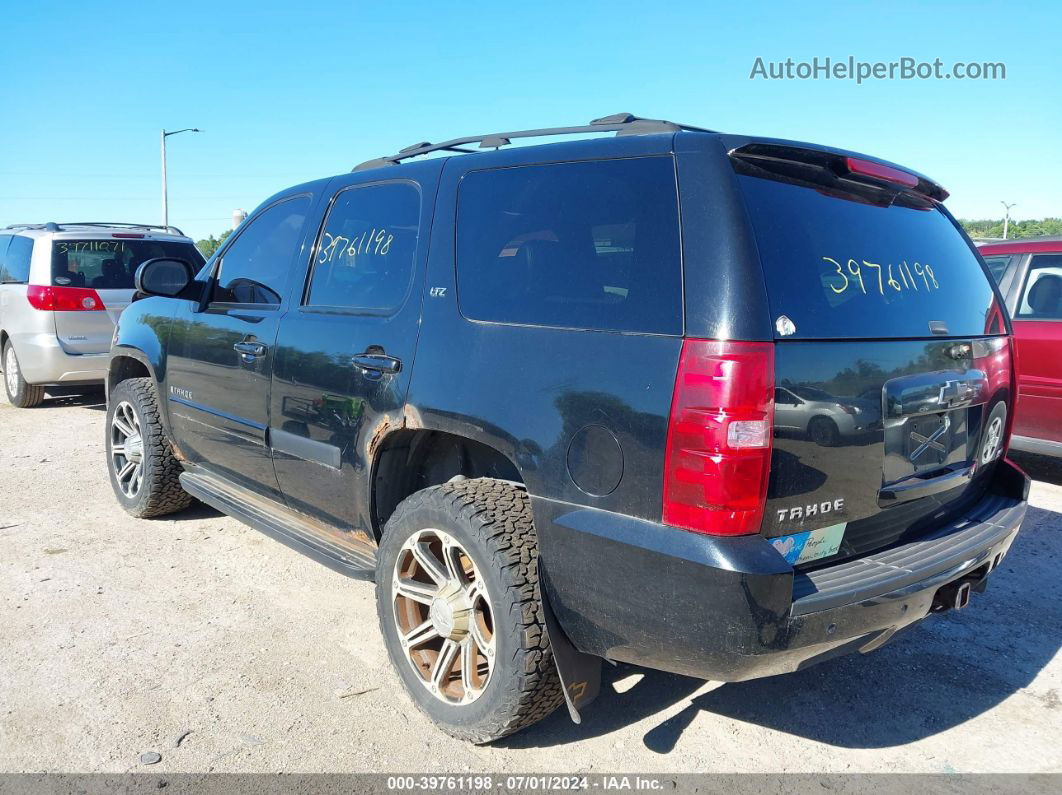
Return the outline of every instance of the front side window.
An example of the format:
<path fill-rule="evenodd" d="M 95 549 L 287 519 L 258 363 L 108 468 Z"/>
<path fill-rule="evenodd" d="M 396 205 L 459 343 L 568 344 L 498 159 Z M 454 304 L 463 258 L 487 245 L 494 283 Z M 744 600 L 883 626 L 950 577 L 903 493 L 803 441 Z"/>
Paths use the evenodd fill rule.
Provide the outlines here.
<path fill-rule="evenodd" d="M 310 207 L 310 197 L 300 196 L 274 204 L 260 213 L 248 223 L 222 256 L 212 299 L 213 303 L 225 303 L 279 305 L 288 281 L 294 255 L 299 244 L 305 219 Z"/>
<path fill-rule="evenodd" d="M 86 287 L 96 289 L 133 289 L 136 270 L 145 261 L 156 258 L 173 258 L 186 260 L 196 268 L 204 261 L 192 242 L 108 238 L 110 239 L 57 239 L 52 242 L 52 284 L 56 286 Z"/>
<path fill-rule="evenodd" d="M 457 250 L 458 299 L 462 314 L 472 320 L 584 329 L 681 334 L 683 314 L 677 192 L 673 160 L 669 157 L 639 158 L 529 166 L 471 172 L 462 179 L 458 197 Z"/>
<path fill-rule="evenodd" d="M 406 295 L 411 278 L 419 233 L 420 191 L 411 183 L 387 183 L 346 189 L 338 195 L 329 213 L 318 247 L 306 300 L 308 306 L 384 311 L 398 307 Z"/>
<path fill-rule="evenodd" d="M 1024 293 L 1020 302 L 1017 314 L 1017 318 L 1032 319 L 1057 320 L 1062 319 L 1062 254 L 1035 255 L 1032 259 Z"/>

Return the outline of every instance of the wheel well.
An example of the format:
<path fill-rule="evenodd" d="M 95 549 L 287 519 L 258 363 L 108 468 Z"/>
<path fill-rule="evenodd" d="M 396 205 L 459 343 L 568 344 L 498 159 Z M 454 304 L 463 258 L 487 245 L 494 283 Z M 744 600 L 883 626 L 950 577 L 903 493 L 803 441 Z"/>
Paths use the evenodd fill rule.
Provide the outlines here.
<path fill-rule="evenodd" d="M 372 486 L 373 529 L 378 539 L 381 535 L 383 527 L 400 502 L 408 496 L 425 488 L 443 483 L 461 476 L 468 478 L 487 477 L 523 483 L 522 478 L 515 464 L 503 454 L 490 446 L 461 436 L 437 431 L 415 430 L 399 430 L 387 436 L 377 455 Z"/>
<path fill-rule="evenodd" d="M 0 329 L 0 351 L 1 353 L 8 339 L 8 335 L 6 331 Z"/>
<path fill-rule="evenodd" d="M 134 358 L 127 356 L 119 356 L 113 358 L 110 363 L 107 382 L 108 392 L 122 381 L 139 377 L 150 377 L 151 373 L 145 364 Z"/>

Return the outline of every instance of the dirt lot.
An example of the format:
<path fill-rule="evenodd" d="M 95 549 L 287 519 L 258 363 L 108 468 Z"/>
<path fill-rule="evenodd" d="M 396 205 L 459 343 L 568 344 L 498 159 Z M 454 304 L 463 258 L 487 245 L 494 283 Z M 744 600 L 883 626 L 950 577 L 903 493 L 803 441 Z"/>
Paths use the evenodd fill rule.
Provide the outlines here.
<path fill-rule="evenodd" d="M 718 685 L 626 667 L 606 671 L 605 691 L 582 726 L 573 726 L 564 713 L 493 747 L 475 747 L 447 738 L 414 711 L 390 668 L 377 632 L 371 585 L 346 579 L 227 517 L 199 507 L 170 520 L 138 521 L 123 514 L 112 498 L 103 462 L 103 410 L 99 396 L 51 399 L 41 408 L 22 412 L 0 402 L 0 771 L 145 771 L 139 755 L 154 750 L 163 758 L 151 771 L 699 772 L 712 771 L 882 771 L 895 772 L 1062 771 L 1062 576 L 1062 468 L 1049 461 L 1023 459 L 1038 479 L 1024 531 L 987 590 L 965 611 L 938 616 L 875 654 L 830 662 L 802 673 L 742 684 Z"/>

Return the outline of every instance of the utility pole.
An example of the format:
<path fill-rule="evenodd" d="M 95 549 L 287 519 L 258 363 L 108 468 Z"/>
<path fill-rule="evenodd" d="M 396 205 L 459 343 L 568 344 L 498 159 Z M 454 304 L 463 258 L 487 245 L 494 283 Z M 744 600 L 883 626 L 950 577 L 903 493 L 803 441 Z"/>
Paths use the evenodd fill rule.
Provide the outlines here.
<path fill-rule="evenodd" d="M 167 172 L 166 139 L 169 136 L 185 132 L 200 132 L 199 128 L 187 128 L 179 130 L 168 132 L 163 128 L 160 132 L 161 158 L 162 211 L 162 223 L 164 227 L 168 227 L 168 205 Z"/>
<path fill-rule="evenodd" d="M 1008 238 L 1009 218 L 1010 209 L 1016 205 L 1016 203 L 1011 203 L 1009 204 L 1002 200 L 1001 203 L 1005 208 L 1005 214 L 1003 236 L 1004 241 Z"/>

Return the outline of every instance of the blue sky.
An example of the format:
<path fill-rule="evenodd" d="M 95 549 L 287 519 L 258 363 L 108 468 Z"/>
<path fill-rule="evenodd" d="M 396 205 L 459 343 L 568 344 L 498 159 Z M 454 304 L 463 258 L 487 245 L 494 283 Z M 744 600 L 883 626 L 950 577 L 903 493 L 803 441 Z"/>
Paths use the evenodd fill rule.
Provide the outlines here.
<path fill-rule="evenodd" d="M 54 220 L 160 220 L 158 129 L 198 126 L 205 132 L 169 138 L 170 220 L 197 238 L 229 228 L 233 208 L 253 209 L 266 196 L 293 183 L 348 170 L 357 163 L 419 141 L 509 129 L 574 124 L 621 110 L 718 129 L 806 140 L 862 151 L 911 166 L 940 181 L 953 194 L 947 205 L 962 217 L 1002 217 L 1001 199 L 1016 203 L 1014 217 L 1062 216 L 1062 49 L 1058 44 L 1062 7 L 1058 2 L 815 3 L 607 2 L 462 3 L 262 2 L 21 3 L 4 15 L 0 64 L 5 96 L 0 129 L 0 224 Z M 755 60 L 846 58 L 891 62 L 907 55 L 921 61 L 1005 62 L 1008 78 L 998 81 L 767 81 L 749 78 Z"/>

